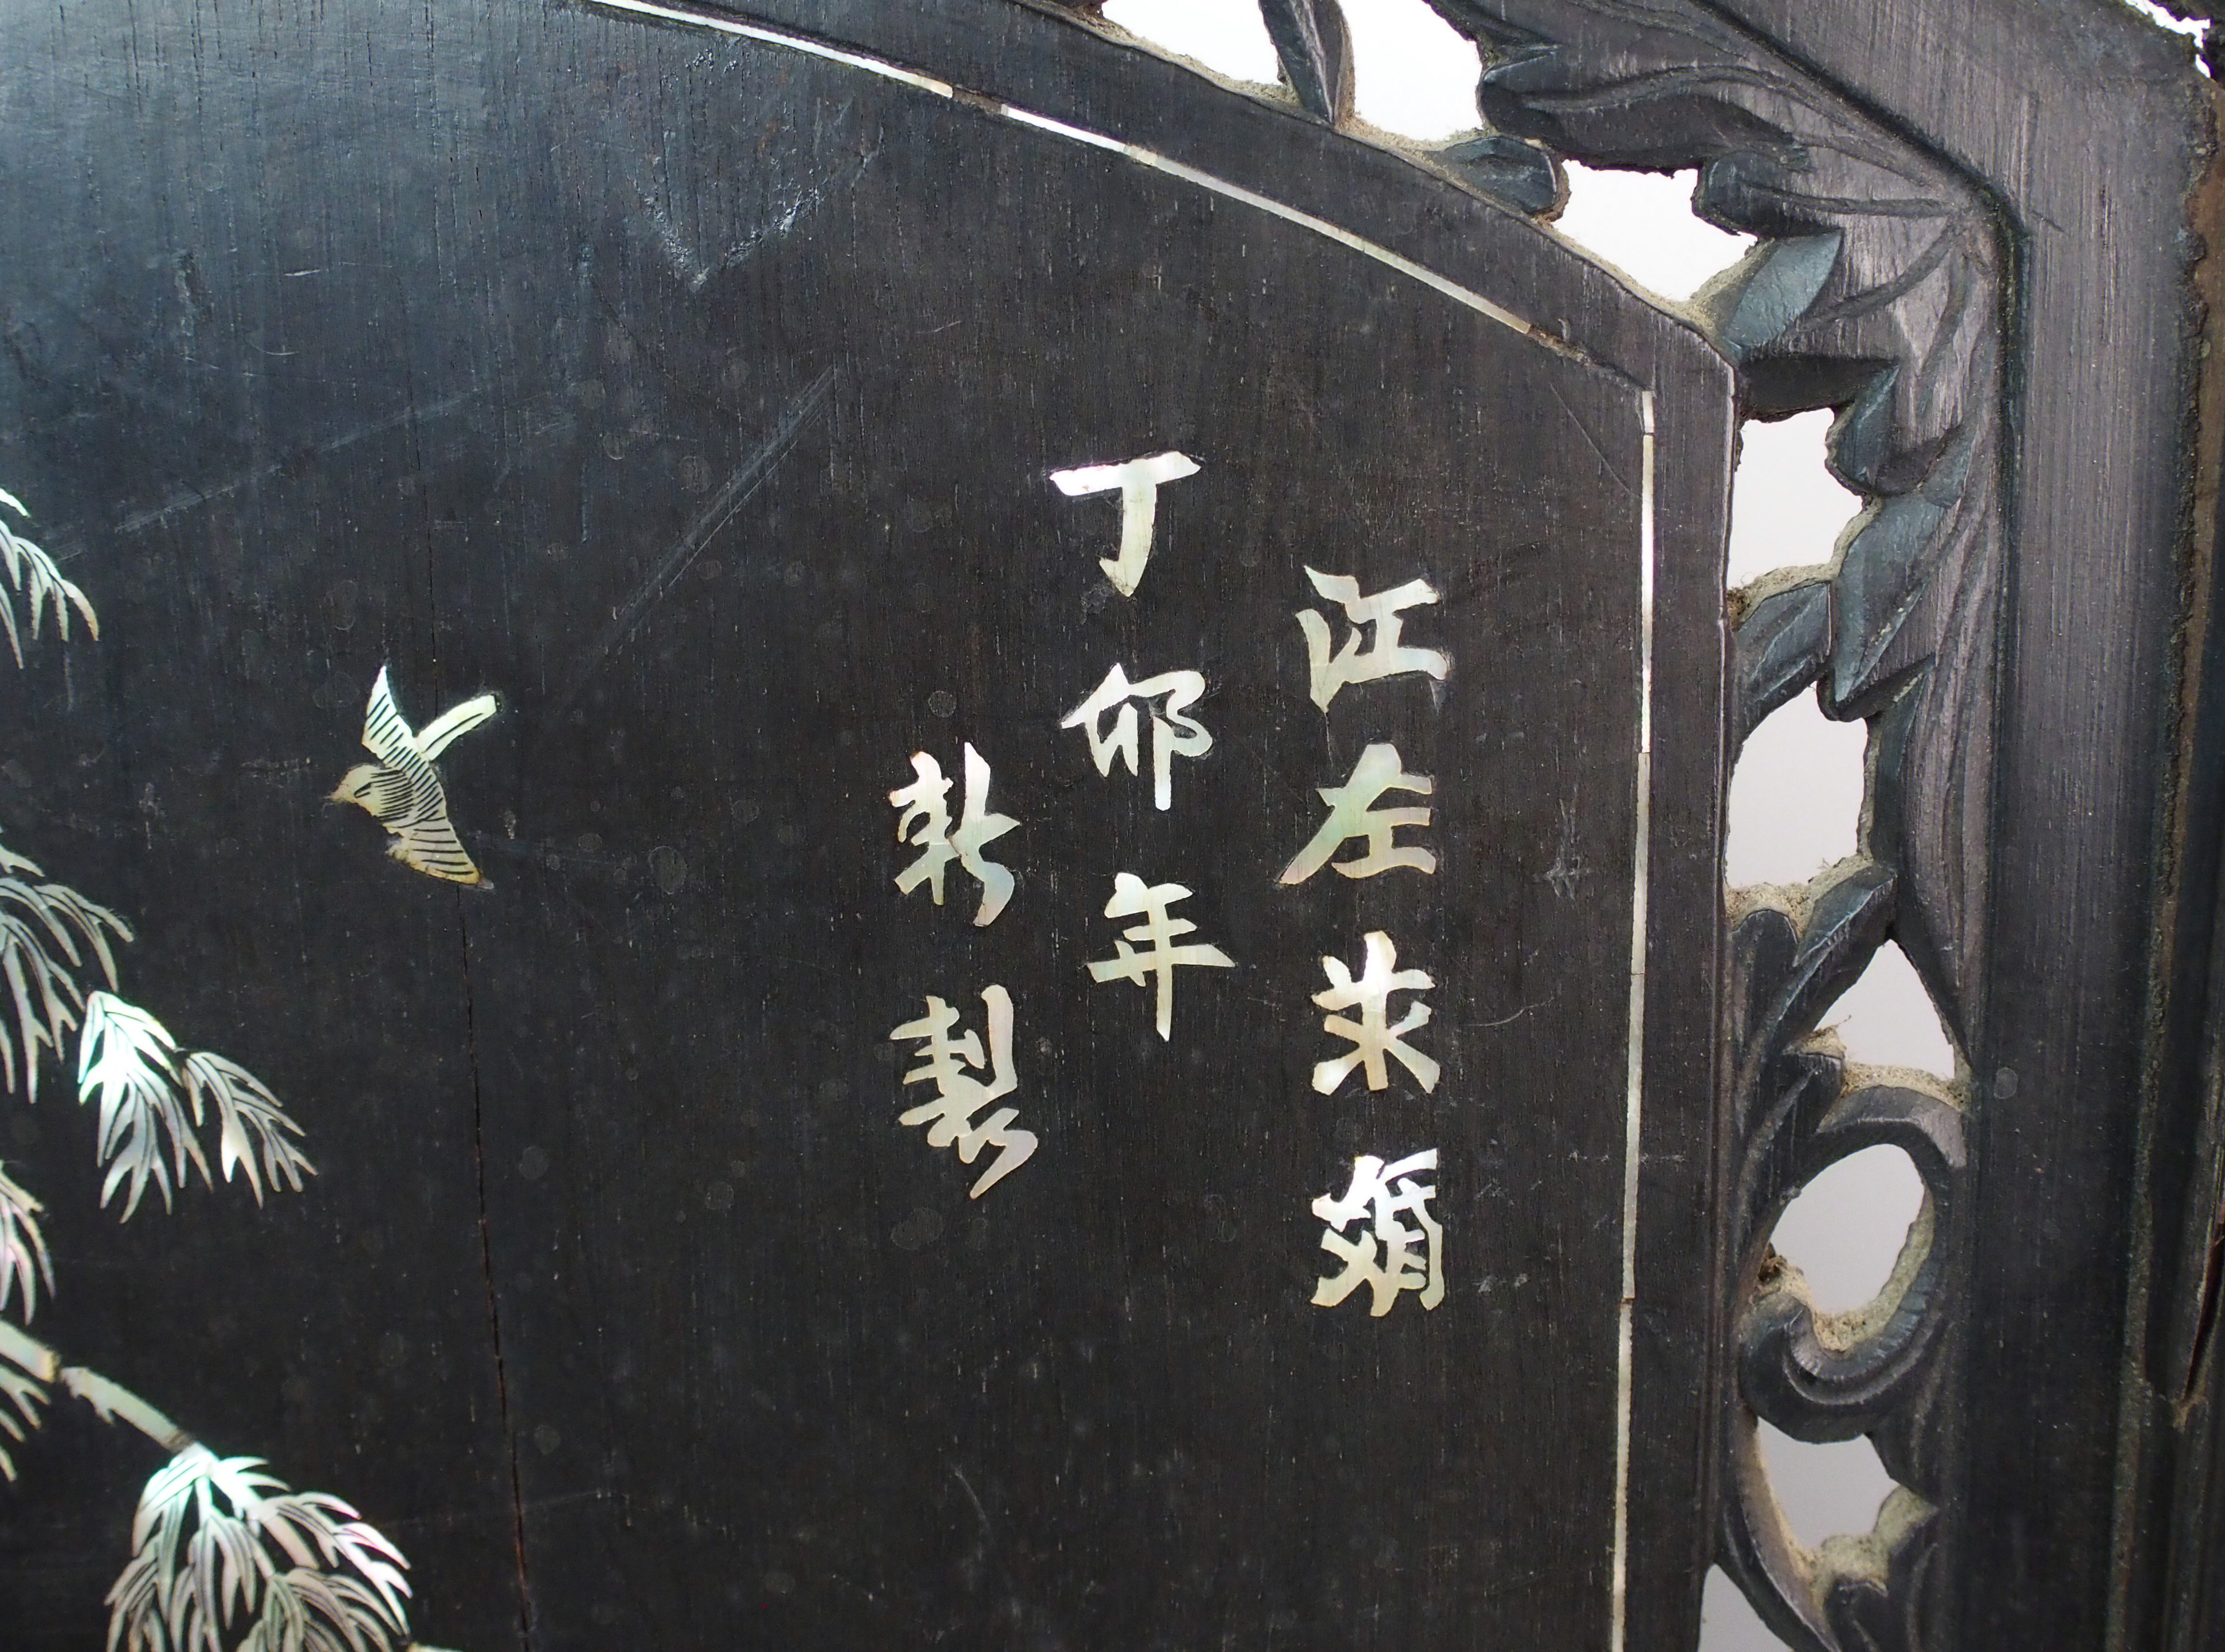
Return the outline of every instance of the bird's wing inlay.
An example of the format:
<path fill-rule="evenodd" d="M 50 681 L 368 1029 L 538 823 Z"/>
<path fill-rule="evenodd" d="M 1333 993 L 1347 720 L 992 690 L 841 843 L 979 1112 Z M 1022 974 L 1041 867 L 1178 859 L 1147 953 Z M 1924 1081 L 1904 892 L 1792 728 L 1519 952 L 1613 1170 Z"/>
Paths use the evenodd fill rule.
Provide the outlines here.
<path fill-rule="evenodd" d="M 436 760 L 453 739 L 489 720 L 499 708 L 498 696 L 488 693 L 456 706 L 426 726 L 415 737 L 418 748 L 428 760 Z"/>
<path fill-rule="evenodd" d="M 364 747 L 387 764 L 401 768 L 405 756 L 415 756 L 416 747 L 414 734 L 396 706 L 389 683 L 387 669 L 383 666 L 370 693 L 362 740 Z"/>
<path fill-rule="evenodd" d="M 465 850 L 452 824 L 443 813 L 431 819 L 413 821 L 396 831 L 396 842 L 390 846 L 390 852 L 410 866 L 430 876 L 462 883 L 479 883 L 484 879 Z"/>
<path fill-rule="evenodd" d="M 365 806 L 375 818 L 383 821 L 407 817 L 410 811 L 411 798 L 409 783 L 407 777 L 391 767 L 381 766 L 368 783 Z"/>
<path fill-rule="evenodd" d="M 371 692 L 363 743 L 399 777 L 406 789 L 398 808 L 376 810 L 388 830 L 399 835 L 418 823 L 445 819 L 447 807 L 442 782 L 395 705 L 384 667 Z"/>

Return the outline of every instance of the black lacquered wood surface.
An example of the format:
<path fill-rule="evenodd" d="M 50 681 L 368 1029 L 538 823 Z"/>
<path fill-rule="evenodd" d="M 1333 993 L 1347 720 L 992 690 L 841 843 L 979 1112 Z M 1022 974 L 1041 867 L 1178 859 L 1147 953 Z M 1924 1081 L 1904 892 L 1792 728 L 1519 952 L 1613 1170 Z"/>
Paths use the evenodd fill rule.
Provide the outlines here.
<path fill-rule="evenodd" d="M 852 64 L 592 8 L 420 12 L 366 0 L 312 15 L 122 8 L 10 24 L 14 129 L 0 193 L 38 231 L 0 253 L 12 332 L 0 476 L 101 610 L 101 640 L 39 644 L 19 682 L 7 841 L 134 918 L 131 996 L 253 1067 L 301 1120 L 318 1174 L 302 1193 L 194 1187 L 118 1226 L 99 1205 L 90 1125 L 58 1077 L 8 1140 L 49 1208 L 60 1285 L 33 1329 L 160 1404 L 200 1440 L 346 1497 L 410 1555 L 415 1634 L 439 1645 L 918 1645 L 1603 1644 L 1620 1549 L 1633 1645 L 1678 1644 L 1695 1606 L 1715 1332 L 1709 1223 L 1727 369 L 1693 334 L 1497 208 L 1040 17 L 929 7 L 886 23 L 885 58 L 1202 168 L 1204 181 Z M 13 1645 L 92 1645 L 153 1451 L 64 1401 L 0 1503 L 0 1605 Z M 457 888 L 389 858 L 374 821 L 333 802 L 381 668 L 414 726 L 484 691 L 502 708 L 439 757 L 449 817 L 490 887 Z M 992 984 L 1015 1004 L 1013 1107 L 1037 1150 L 995 1187 L 896 1117 L 923 1097 L 891 1032 L 939 994 L 979 1031 Z M 1321 1195 L 1343 1193 L 1355 1158 L 1434 1150 L 1444 1301 L 1319 1307 Z M 1437 1083 L 1316 1093 L 1325 954 L 1357 971 L 1369 930 L 1429 974 Z M 1013 896 L 981 927 L 973 878 L 899 894 L 897 790 L 923 752 L 954 782 L 969 745 L 987 761 Z M 1277 882 L 1372 744 L 1425 776 L 1433 871 Z M 1202 673 L 1209 754 L 1175 759 L 1165 812 L 1144 772 L 1099 774 L 1069 714 L 1112 668 Z M 1300 608 L 1348 629 L 1305 568 L 1437 590 L 1403 637 L 1453 662 L 1310 699 Z M 1192 891 L 1175 910 L 1234 965 L 1177 971 L 1169 1038 L 1135 985 L 1090 979 L 1125 924 L 1101 915 L 1120 872 Z M 1132 598 L 1107 585 L 1121 506 L 1058 491 L 1051 472 L 1170 450 L 1199 468 L 1160 487 L 1152 555 Z M 1633 1037 L 1641 1060 L 1635 1321 L 1621 1362 Z M 1328 218 L 1360 248 L 1214 184 Z M 1633 915 L 1652 965 L 1633 1032 Z"/>

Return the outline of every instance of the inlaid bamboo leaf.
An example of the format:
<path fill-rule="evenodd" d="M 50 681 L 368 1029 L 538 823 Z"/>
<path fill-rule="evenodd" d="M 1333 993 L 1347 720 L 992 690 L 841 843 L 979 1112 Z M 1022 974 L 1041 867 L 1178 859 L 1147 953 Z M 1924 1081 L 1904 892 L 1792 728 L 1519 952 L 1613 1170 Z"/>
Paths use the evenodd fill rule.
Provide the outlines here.
<path fill-rule="evenodd" d="M 185 1084 L 196 1124 L 204 1117 L 204 1103 L 213 1108 L 219 1124 L 219 1168 L 228 1182 L 236 1166 L 244 1170 L 258 1204 L 263 1200 L 263 1175 L 267 1174 L 274 1192 L 282 1181 L 293 1191 L 301 1192 L 303 1174 L 315 1174 L 314 1168 L 288 1137 L 301 1136 L 301 1128 L 291 1119 L 273 1093 L 254 1074 L 218 1054 L 200 1050 L 187 1054 L 182 1064 Z"/>
<path fill-rule="evenodd" d="M 53 882 L 13 889 L 0 882 L 0 895 L 21 904 L 35 904 L 43 921 L 78 934 L 100 965 L 102 975 L 111 990 L 119 983 L 110 938 L 129 943 L 134 937 L 129 924 L 116 912 L 92 902 L 68 886 Z"/>
<path fill-rule="evenodd" d="M 23 663 L 22 644 L 24 630 L 35 640 L 45 608 L 51 606 L 59 636 L 67 642 L 69 633 L 69 609 L 73 606 L 84 619 L 87 631 L 97 640 L 98 634 L 97 614 L 84 592 L 63 576 L 50 555 L 39 546 L 15 533 L 0 516 L 0 572 L 4 572 L 6 584 L 0 586 L 0 620 L 19 668 Z M 27 522 L 30 514 L 14 496 L 0 489 L 0 503 Z M 18 600 L 28 604 L 27 615 L 17 614 Z"/>
<path fill-rule="evenodd" d="M 110 1167 L 102 1190 L 102 1206 L 128 1180 L 130 1192 L 120 1219 L 130 1218 L 151 1180 L 170 1206 L 173 1179 L 182 1187 L 188 1161 L 212 1187 L 207 1163 L 192 1128 L 177 1081 L 177 1045 L 159 1021 L 145 1011 L 107 992 L 94 992 L 87 1001 L 79 1048 L 79 1103 L 99 1099 L 97 1161 Z"/>
<path fill-rule="evenodd" d="M 43 1209 L 42 1203 L 8 1176 L 4 1164 L 0 1164 L 0 1312 L 4 1312 L 13 1296 L 21 1295 L 20 1317 L 27 1325 L 35 1314 L 38 1281 L 42 1275 L 50 1296 L 54 1288 L 51 1258 L 37 1218 Z"/>
<path fill-rule="evenodd" d="M 60 1054 L 64 1036 L 76 1023 L 85 990 L 78 977 L 89 958 L 97 961 L 111 987 L 116 978 L 111 938 L 129 940 L 131 931 L 120 917 L 64 885 L 0 876 L 0 973 L 7 982 L 9 1014 L 0 1014 L 0 1067 L 10 1086 L 35 1102 L 41 1048 Z M 7 869 L 37 874 L 36 865 L 22 857 L 2 851 Z"/>
<path fill-rule="evenodd" d="M 54 1368 L 41 1345 L 0 1320 L 0 1433 L 10 1440 L 21 1443 L 42 1421 L 36 1407 L 49 1402 L 48 1383 Z M 0 1478 L 13 1482 L 18 1474 L 13 1458 L 4 1445 L 0 1445 Z"/>
<path fill-rule="evenodd" d="M 147 1483 L 133 1526 L 133 1556 L 109 1592 L 111 1652 L 391 1652 L 408 1639 L 406 1559 L 343 1500 L 322 1492 L 293 1492 L 254 1458 L 220 1459 L 198 1444 L 186 1446 Z"/>

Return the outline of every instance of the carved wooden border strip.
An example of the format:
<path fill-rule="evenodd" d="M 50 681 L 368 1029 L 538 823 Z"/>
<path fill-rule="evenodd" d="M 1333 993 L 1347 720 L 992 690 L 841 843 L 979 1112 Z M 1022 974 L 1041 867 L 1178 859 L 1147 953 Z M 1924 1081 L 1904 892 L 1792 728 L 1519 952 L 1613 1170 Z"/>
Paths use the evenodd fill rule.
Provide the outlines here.
<path fill-rule="evenodd" d="M 2143 1459 L 2183 1450 L 2182 1380 L 2150 1348 L 2150 1324 L 2176 1317 L 2187 1294 L 2176 1251 L 2191 1206 L 2215 1207 L 2215 1174 L 2185 1174 L 2191 1102 L 2175 1048 L 2201 984 L 2181 960 L 2206 929 L 2202 819 L 2216 790 L 2189 743 L 2196 725 L 2177 677 L 2197 655 L 2201 592 L 2211 579 L 2206 482 L 2217 466 L 2215 372 L 2204 369 L 2197 289 L 2215 283 L 2193 228 L 2215 235 L 2210 89 L 2190 71 L 2188 44 L 2120 8 L 1984 0 L 1947 9 L 1908 3 L 1857 10 L 1788 0 L 1712 1 L 1977 180 L 1998 204 L 2013 256 L 2005 359 L 2003 656 L 1994 742 L 1983 1018 L 1968 1035 L 1972 1078 L 1960 1391 L 1945 1402 L 1949 1478 L 1935 1619 L 1942 1647 L 2154 1645 L 2154 1594 L 2168 1561 L 2159 1501 Z"/>
<path fill-rule="evenodd" d="M 1443 1 L 1438 6 L 1487 53 L 1480 103 L 1499 130 L 1593 164 L 1701 169 L 1695 208 L 1712 222 L 1759 237 L 1754 250 L 1697 300 L 1757 415 L 1835 407 L 1831 468 L 1868 503 L 1834 567 L 1778 573 L 1735 595 L 1738 739 L 1810 683 L 1830 716 L 1871 719 L 1873 747 L 1861 857 L 1800 890 L 1745 892 L 1732 905 L 1729 1276 L 1737 1379 L 1725 1397 L 1721 1560 L 1780 1636 L 1804 1649 L 1923 1644 L 1943 1477 L 1940 1393 L 1953 1384 L 1954 1224 L 1962 1202 L 1964 1087 L 1867 1082 L 1815 1035 L 1818 1020 L 1890 936 L 1910 955 L 1962 1049 L 1982 1014 L 1986 844 L 2002 541 L 2000 429 L 2005 254 L 2000 216 L 1975 186 L 1855 109 L 1751 34 L 1698 7 Z M 1791 1195 L 1835 1158 L 1882 1142 L 1905 1148 L 1920 1171 L 1927 1198 L 1891 1282 L 1865 1311 L 1820 1317 L 1768 1239 Z M 1808 1550 L 1794 1537 L 1770 1488 L 1757 1427 L 1764 1420 L 1798 1440 L 1871 1438 L 1898 1489 L 1871 1533 Z"/>

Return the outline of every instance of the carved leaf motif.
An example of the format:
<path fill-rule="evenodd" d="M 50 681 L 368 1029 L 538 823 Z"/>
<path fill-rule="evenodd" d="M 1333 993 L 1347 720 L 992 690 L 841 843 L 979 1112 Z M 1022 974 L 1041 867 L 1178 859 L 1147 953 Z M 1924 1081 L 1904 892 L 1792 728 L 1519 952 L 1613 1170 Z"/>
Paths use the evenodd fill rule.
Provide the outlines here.
<path fill-rule="evenodd" d="M 1762 720 L 1816 680 L 1829 655 L 1834 626 L 1832 581 L 1822 578 L 1768 592 L 1748 603 L 1735 631 L 1734 747 L 1741 745 Z"/>
<path fill-rule="evenodd" d="M 1897 749 L 1892 815 L 1874 807 L 1871 852 L 1895 865 L 1924 937 L 1910 956 L 1966 1042 L 1981 1017 L 1978 927 L 1987 805 L 1984 740 L 1996 691 L 1994 639 L 2001 545 L 1999 465 L 2004 241 L 1990 201 L 1958 171 L 1917 150 L 1727 20 L 1696 4 L 1620 0 L 1431 0 L 1438 11 L 1478 41 L 1487 56 L 1478 104 L 1498 132 L 1592 164 L 1659 170 L 1700 168 L 1695 208 L 1712 223 L 1764 237 L 1752 254 L 1697 300 L 1720 345 L 1738 362 L 1746 410 L 1761 415 L 1835 407 L 1831 468 L 1874 503 L 1833 575 L 1829 601 L 1784 592 L 1753 605 L 1740 630 L 1740 731 L 1818 677 L 1826 709 L 1840 718 L 1873 717 L 1920 678 L 1929 699 Z"/>
<path fill-rule="evenodd" d="M 1260 12 L 1281 61 L 1285 79 L 1303 108 L 1317 120 L 1334 124 L 1348 112 L 1353 85 L 1350 38 L 1337 0 L 1260 0 Z"/>
<path fill-rule="evenodd" d="M 1753 1018 L 1746 1024 L 1742 1046 L 1748 1053 L 1737 1081 L 1742 1086 L 1760 1082 L 1752 1064 L 1769 1060 L 1812 1032 L 1824 1010 L 1854 982 L 1884 938 L 1895 916 L 1895 880 L 1889 868 L 1871 864 L 1858 867 L 1816 894 L 1789 953 L 1772 948 L 1775 970 L 1765 978 L 1758 973 L 1746 989 Z M 1759 932 L 1775 909 L 1763 907 L 1740 925 Z M 1775 914 L 1775 922 L 1791 927 L 1790 915 Z"/>

